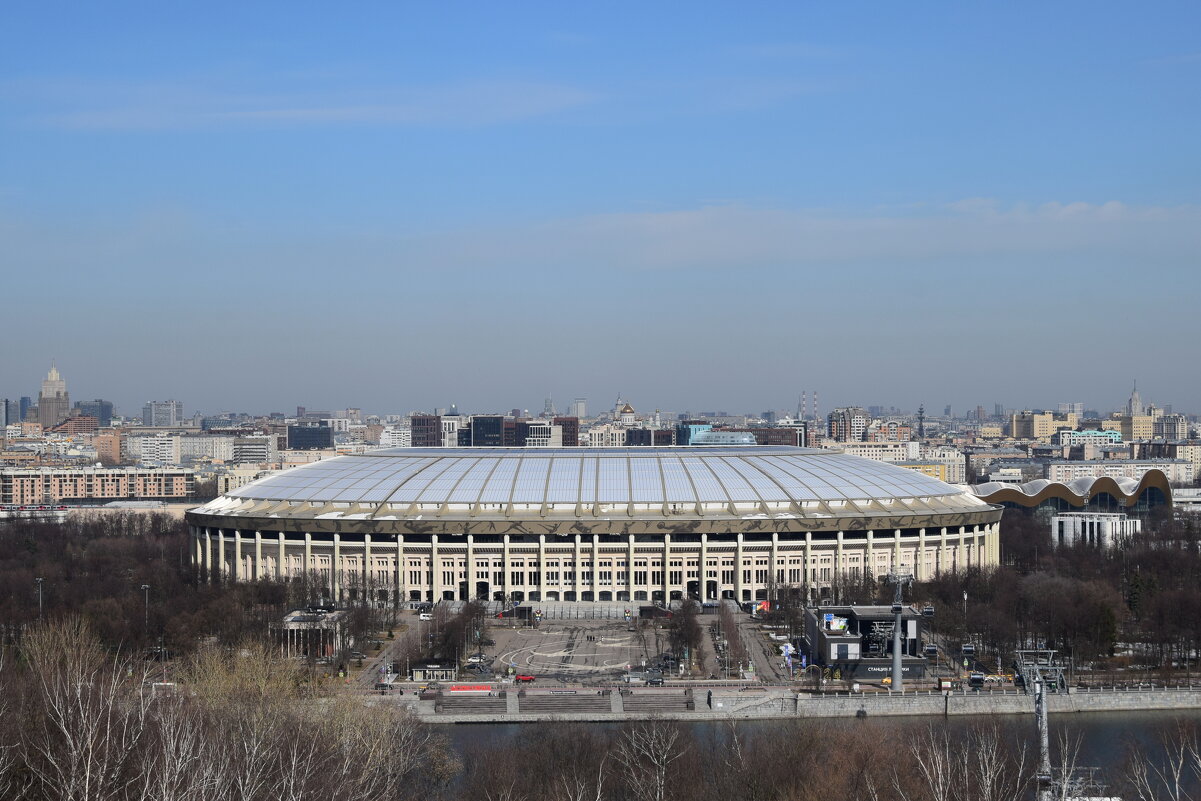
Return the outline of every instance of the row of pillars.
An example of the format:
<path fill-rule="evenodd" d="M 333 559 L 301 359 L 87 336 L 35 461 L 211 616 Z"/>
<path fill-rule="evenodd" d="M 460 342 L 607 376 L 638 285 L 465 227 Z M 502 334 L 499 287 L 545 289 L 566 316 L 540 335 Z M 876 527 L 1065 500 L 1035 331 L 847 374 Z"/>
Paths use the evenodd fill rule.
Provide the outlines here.
<path fill-rule="evenodd" d="M 194 528 L 194 564 L 202 567 L 211 581 L 218 577 L 241 581 L 269 578 L 281 580 L 290 576 L 286 570 L 287 545 L 295 543 L 276 531 L 274 539 L 265 539 L 260 530 L 251 534 L 235 529 L 232 536 L 232 570 L 226 569 L 226 546 L 231 538 L 222 529 Z M 686 559 L 698 553 L 692 546 L 673 548 L 670 535 L 665 535 L 661 545 L 649 550 L 644 542 L 636 550 L 635 537 L 628 534 L 624 551 L 614 551 L 612 539 L 602 548 L 599 535 L 593 535 L 589 543 L 576 534 L 571 552 L 553 543 L 559 559 L 571 555 L 575 565 L 573 588 L 578 599 L 584 591 L 600 592 L 599 565 L 601 554 L 626 556 L 627 589 L 632 589 L 635 558 L 662 557 L 662 582 L 647 589 L 662 590 L 665 599 L 675 590 L 686 590 L 688 582 Z M 942 526 L 935 535 L 919 528 L 913 570 L 918 581 L 932 576 L 925 554 L 932 541 L 939 548 L 938 569 L 966 569 L 971 566 L 969 550 L 978 565 L 999 564 L 999 523 L 982 526 L 959 526 L 957 531 Z M 374 552 L 389 551 L 394 555 L 394 591 L 402 598 L 406 590 L 406 544 L 401 534 L 379 543 L 365 534 L 362 552 L 363 586 L 367 586 Z M 463 543 L 447 547 L 434 535 L 429 543 L 407 544 L 417 553 L 428 557 L 429 589 L 436 601 L 447 590 L 457 590 L 458 582 L 444 583 L 439 559 L 444 553 L 463 554 Z M 890 548 L 892 567 L 901 566 L 904 541 L 901 528 L 892 530 L 891 535 L 879 536 L 873 529 L 865 532 L 865 569 L 874 571 L 877 549 Z M 513 554 L 543 562 L 547 558 L 546 535 L 540 535 L 536 553 L 525 550 L 531 546 L 511 544 L 509 534 L 502 541 L 503 578 L 507 586 Z M 748 549 L 741 533 L 734 546 L 735 564 L 733 588 L 736 599 L 764 582 L 744 582 L 743 565 Z M 339 533 L 332 534 L 331 593 L 340 598 L 343 573 L 342 544 Z M 707 534 L 701 537 L 697 568 L 698 587 L 707 587 L 706 567 L 711 548 Z M 466 535 L 465 550 L 468 588 L 474 586 L 476 547 L 473 535 Z M 305 532 L 302 571 L 306 575 L 315 569 L 312 534 Z M 780 570 L 780 535 L 773 532 L 770 543 L 769 576 Z M 844 570 L 845 533 L 836 532 L 834 569 Z M 807 533 L 803 544 L 805 570 L 812 570 L 814 553 L 813 533 Z M 680 558 L 681 586 L 669 582 L 671 557 Z M 592 581 L 585 583 L 580 563 L 585 552 L 592 561 Z M 540 566 L 538 590 L 545 599 L 549 588 L 546 570 Z M 278 550 L 269 576 L 265 567 L 264 549 Z M 729 554 L 729 545 L 722 542 L 711 552 Z M 250 569 L 245 568 L 246 547 L 253 547 Z M 757 542 L 748 548 L 753 555 L 764 552 Z M 952 566 L 948 557 L 949 548 L 955 547 L 956 561 Z M 792 553 L 792 541 L 785 543 L 786 553 Z M 485 553 L 490 560 L 494 555 L 490 545 Z M 849 545 L 858 548 L 861 542 L 856 538 Z M 605 584 L 604 590 L 612 590 L 617 584 Z M 563 590 L 561 583 L 553 591 Z"/>

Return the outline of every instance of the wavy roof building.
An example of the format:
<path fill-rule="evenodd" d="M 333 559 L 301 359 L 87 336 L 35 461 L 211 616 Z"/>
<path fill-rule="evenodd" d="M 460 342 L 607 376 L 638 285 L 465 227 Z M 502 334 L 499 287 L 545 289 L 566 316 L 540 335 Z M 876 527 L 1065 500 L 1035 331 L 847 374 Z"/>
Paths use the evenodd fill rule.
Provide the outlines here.
<path fill-rule="evenodd" d="M 1172 505 L 1172 491 L 1167 476 L 1160 470 L 1152 469 L 1144 473 L 1141 478 L 1082 477 L 1068 482 L 1054 482 L 1043 478 L 1020 484 L 991 482 L 975 486 L 971 489 L 980 499 L 990 504 L 1007 505 L 1028 508 L 1047 506 L 1054 508 L 1127 509 L 1143 509 L 1158 505 Z"/>

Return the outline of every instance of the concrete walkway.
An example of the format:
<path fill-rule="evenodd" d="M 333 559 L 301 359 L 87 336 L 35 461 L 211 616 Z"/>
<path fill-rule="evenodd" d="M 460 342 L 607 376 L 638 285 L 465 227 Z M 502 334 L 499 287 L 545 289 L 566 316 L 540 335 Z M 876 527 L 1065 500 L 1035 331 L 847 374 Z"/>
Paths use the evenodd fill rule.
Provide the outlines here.
<path fill-rule="evenodd" d="M 752 719 L 875 717 L 927 715 L 944 716 L 1033 713 L 1033 698 L 1019 691 L 983 692 L 832 693 L 819 695 L 756 687 L 744 690 L 728 687 L 684 689 L 676 687 L 604 692 L 581 690 L 577 693 L 506 691 L 505 698 L 448 698 L 419 701 L 411 695 L 388 699 L 411 705 L 422 719 L 431 723 L 512 723 L 556 720 L 610 722 L 653 719 L 689 721 Z M 1047 696 L 1051 713 L 1201 709 L 1201 687 L 1078 691 Z"/>

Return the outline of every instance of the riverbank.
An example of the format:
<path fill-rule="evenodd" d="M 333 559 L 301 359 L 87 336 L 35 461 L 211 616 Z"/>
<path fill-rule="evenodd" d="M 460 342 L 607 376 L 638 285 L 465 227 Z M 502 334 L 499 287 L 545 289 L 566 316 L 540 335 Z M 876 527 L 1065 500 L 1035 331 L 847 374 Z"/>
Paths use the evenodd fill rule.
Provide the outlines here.
<path fill-rule="evenodd" d="M 709 690 L 669 689 L 664 690 L 600 691 L 595 693 L 511 692 L 502 695 L 457 697 L 447 694 L 435 699 L 418 699 L 410 695 L 375 698 L 374 702 L 407 704 L 424 722 L 443 724 L 474 723 L 529 723 L 549 721 L 616 722 L 657 719 L 699 722 L 744 719 L 849 718 L 935 716 L 943 717 L 1029 714 L 1033 708 L 1033 697 L 1017 690 L 982 692 L 960 691 L 949 692 L 927 691 L 896 693 L 830 693 L 817 695 L 777 689 L 736 690 L 728 687 Z M 1138 711 L 1201 710 L 1201 688 L 1080 689 L 1047 697 L 1051 714 Z"/>

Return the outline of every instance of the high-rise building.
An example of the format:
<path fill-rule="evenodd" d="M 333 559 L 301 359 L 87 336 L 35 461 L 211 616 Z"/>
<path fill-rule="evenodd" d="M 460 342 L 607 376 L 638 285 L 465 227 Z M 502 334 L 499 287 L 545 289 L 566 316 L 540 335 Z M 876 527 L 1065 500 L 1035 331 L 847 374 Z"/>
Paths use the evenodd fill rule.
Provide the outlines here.
<path fill-rule="evenodd" d="M 420 448 L 427 447 L 444 447 L 441 415 L 413 414 L 410 419 L 411 441 L 412 447 Z"/>
<path fill-rule="evenodd" d="M 505 445 L 505 418 L 500 415 L 473 415 L 469 424 L 469 444 L 474 447 L 501 447 Z"/>
<path fill-rule="evenodd" d="M 69 414 L 70 406 L 66 383 L 55 366 L 52 366 L 46 378 L 42 383 L 38 404 L 38 422 L 45 427 L 49 428 L 65 420 Z"/>
<path fill-rule="evenodd" d="M 1127 416 L 1142 416 L 1147 414 L 1146 407 L 1142 401 L 1137 388 L 1137 382 L 1135 382 L 1130 398 L 1127 403 L 1125 412 Z"/>
<path fill-rule="evenodd" d="M 583 419 L 587 417 L 586 408 L 586 398 L 576 398 L 571 404 L 569 416 L 579 419 Z"/>
<path fill-rule="evenodd" d="M 19 402 L 5 399 L 0 399 L 0 428 L 12 424 L 21 422 Z M 1 430 L 0 432 L 0 437 L 4 436 Z"/>
<path fill-rule="evenodd" d="M 579 417 L 573 415 L 571 416 L 562 416 L 554 417 L 552 421 L 554 425 L 560 426 L 562 430 L 562 445 L 566 447 L 575 447 L 579 445 L 580 423 Z"/>
<path fill-rule="evenodd" d="M 99 427 L 104 428 L 110 427 L 114 412 L 114 406 L 112 402 L 100 399 L 96 399 L 89 401 L 79 401 L 74 405 L 81 415 L 93 417 L 97 419 Z"/>
<path fill-rule="evenodd" d="M 163 427 L 175 427 L 181 425 L 183 421 L 183 403 L 174 400 L 166 401 L 149 401 L 144 405 L 142 419 L 144 426 Z"/>
<path fill-rule="evenodd" d="M 323 422 L 317 425 L 310 424 L 292 425 L 287 426 L 287 449 L 292 450 L 328 449 L 333 447 L 333 436 L 332 429 Z"/>
<path fill-rule="evenodd" d="M 1080 416 L 1084 416 L 1084 406 L 1083 402 L 1067 402 L 1058 404 L 1058 413 L 1062 415 L 1073 414 Z"/>
<path fill-rule="evenodd" d="M 865 433 L 872 420 L 864 409 L 857 407 L 837 408 L 827 415 L 827 432 L 829 437 L 838 442 L 854 442 L 863 441 Z"/>

